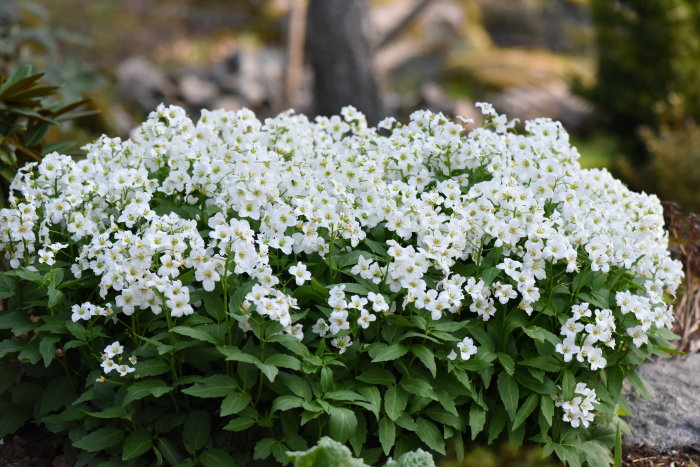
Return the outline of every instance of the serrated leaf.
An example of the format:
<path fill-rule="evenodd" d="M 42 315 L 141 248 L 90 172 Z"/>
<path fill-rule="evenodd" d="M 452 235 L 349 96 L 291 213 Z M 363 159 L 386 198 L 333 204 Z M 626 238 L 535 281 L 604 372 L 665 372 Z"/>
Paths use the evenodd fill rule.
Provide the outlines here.
<path fill-rule="evenodd" d="M 290 355 L 281 353 L 272 355 L 266 359 L 264 363 L 268 365 L 290 369 L 298 371 L 301 367 L 301 363 L 300 360 Z"/>
<path fill-rule="evenodd" d="M 10 277 L 0 273 L 0 299 L 8 298 L 14 295 L 16 291 L 16 285 L 14 280 Z"/>
<path fill-rule="evenodd" d="M 388 456 L 395 443 L 396 432 L 395 425 L 393 421 L 386 417 L 382 417 L 379 421 L 379 438 L 382 449 L 385 455 Z"/>
<path fill-rule="evenodd" d="M 553 401 L 551 397 L 547 395 L 540 395 L 540 405 L 541 411 L 547 422 L 548 426 L 552 426 L 552 420 L 554 412 L 554 405 Z"/>
<path fill-rule="evenodd" d="M 271 412 L 273 413 L 277 411 L 284 411 L 292 409 L 301 407 L 304 401 L 305 400 L 300 397 L 292 395 L 283 395 L 277 397 L 273 402 L 271 408 Z"/>
<path fill-rule="evenodd" d="M 534 357 L 522 360 L 517 363 L 520 365 L 531 367 L 539 369 L 546 371 L 560 371 L 562 366 L 561 362 L 555 357 L 544 355 Z"/>
<path fill-rule="evenodd" d="M 166 361 L 158 359 L 152 359 L 146 360 L 138 361 L 135 366 L 135 374 L 141 377 L 154 376 L 166 373 L 170 371 L 170 367 Z"/>
<path fill-rule="evenodd" d="M 513 432 L 524 423 L 527 418 L 533 411 L 536 407 L 539 399 L 539 394 L 531 393 L 526 399 L 524 403 L 519 407 L 515 415 L 512 427 Z"/>
<path fill-rule="evenodd" d="M 472 405 L 470 409 L 469 416 L 469 424 L 471 432 L 471 440 L 475 440 L 476 436 L 483 430 L 485 424 L 486 418 L 486 411 L 482 409 L 476 405 Z"/>
<path fill-rule="evenodd" d="M 217 350 L 225 356 L 227 361 L 236 361 L 254 364 L 261 364 L 260 360 L 255 356 L 248 353 L 237 347 L 233 346 L 218 346 Z"/>
<path fill-rule="evenodd" d="M 167 438 L 159 438 L 157 448 L 169 465 L 182 465 L 182 456 L 180 451 L 173 441 Z"/>
<path fill-rule="evenodd" d="M 426 381 L 417 377 L 405 377 L 400 381 L 400 386 L 410 394 L 418 395 L 418 396 L 432 399 L 437 401 L 437 396 L 432 385 Z"/>
<path fill-rule="evenodd" d="M 514 418 L 518 403 L 519 393 L 519 388 L 517 383 L 513 377 L 504 372 L 500 372 L 497 379 L 498 390 L 505 409 L 512 421 Z"/>
<path fill-rule="evenodd" d="M 72 444 L 77 448 L 85 451 L 92 452 L 101 451 L 120 443 L 124 436 L 124 431 L 112 426 L 108 426 L 99 429 L 84 436 Z"/>
<path fill-rule="evenodd" d="M 273 446 L 279 442 L 273 438 L 264 438 L 256 443 L 254 450 L 253 457 L 254 460 L 261 460 L 269 457 L 272 452 Z"/>
<path fill-rule="evenodd" d="M 365 371 L 355 378 L 360 381 L 368 384 L 389 386 L 395 384 L 396 382 L 395 376 L 388 370 L 381 368 L 377 367 L 373 367 Z"/>
<path fill-rule="evenodd" d="M 507 373 L 512 376 L 514 373 L 515 368 L 515 364 L 511 356 L 502 352 L 497 353 L 497 358 Z"/>
<path fill-rule="evenodd" d="M 404 411 L 407 405 L 408 398 L 405 392 L 400 388 L 396 386 L 391 386 L 386 392 L 384 396 L 384 405 L 385 411 L 391 420 L 396 421 Z"/>
<path fill-rule="evenodd" d="M 250 394 L 243 392 L 235 392 L 228 395 L 222 400 L 220 408 L 220 416 L 222 417 L 238 413 L 250 405 L 252 401 Z"/>
<path fill-rule="evenodd" d="M 127 436 L 122 447 L 122 460 L 126 461 L 134 459 L 150 450 L 153 446 L 153 440 L 151 435 L 146 429 L 138 429 Z"/>
<path fill-rule="evenodd" d="M 442 454 L 445 454 L 445 442 L 444 438 L 435 424 L 426 419 L 420 417 L 415 420 L 421 437 L 421 440 L 427 444 L 430 448 Z"/>
<path fill-rule="evenodd" d="M 256 420 L 249 416 L 242 416 L 233 419 L 222 428 L 225 430 L 232 431 L 236 432 L 243 431 L 256 424 Z"/>
<path fill-rule="evenodd" d="M 126 406 L 131 402 L 142 399 L 148 396 L 152 396 L 158 398 L 174 389 L 161 380 L 157 379 L 148 379 L 146 380 L 138 381 L 131 384 L 127 389 L 127 393 L 122 402 L 122 406 Z"/>
<path fill-rule="evenodd" d="M 202 398 L 224 397 L 239 390 L 239 385 L 236 379 L 227 375 L 220 374 L 207 377 L 202 381 L 195 383 L 190 387 L 183 389 L 182 392 L 189 395 Z"/>
<path fill-rule="evenodd" d="M 279 372 L 278 368 L 272 365 L 261 363 L 256 363 L 256 365 L 261 372 L 267 377 L 270 382 L 274 382 L 275 379 Z"/>
<path fill-rule="evenodd" d="M 345 442 L 350 438 L 357 425 L 357 419 L 352 409 L 330 406 L 329 433 L 332 438 L 341 442 Z"/>
<path fill-rule="evenodd" d="M 175 326 L 168 331 L 174 333 L 184 336 L 190 337 L 196 340 L 207 342 L 217 345 L 216 339 L 204 330 L 187 326 Z"/>
<path fill-rule="evenodd" d="M 373 363 L 389 361 L 397 359 L 405 355 L 409 349 L 406 345 L 400 344 L 393 344 L 389 345 L 381 343 L 376 346 L 369 351 Z"/>
<path fill-rule="evenodd" d="M 377 387 L 371 386 L 362 386 L 359 390 L 369 405 L 369 409 L 370 409 L 377 419 L 379 419 L 380 410 L 381 406 L 381 396 L 379 391 Z"/>
<path fill-rule="evenodd" d="M 437 369 L 433 352 L 431 351 L 425 346 L 421 344 L 415 344 L 410 347 L 411 353 L 417 357 L 430 372 L 433 378 L 435 378 Z"/>

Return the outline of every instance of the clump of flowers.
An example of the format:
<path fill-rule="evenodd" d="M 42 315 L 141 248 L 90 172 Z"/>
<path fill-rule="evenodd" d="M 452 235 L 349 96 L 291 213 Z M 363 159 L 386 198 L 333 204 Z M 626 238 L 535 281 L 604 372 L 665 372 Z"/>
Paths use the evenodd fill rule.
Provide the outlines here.
<path fill-rule="evenodd" d="M 205 111 L 195 124 L 181 108 L 159 106 L 128 140 L 103 137 L 85 148 L 88 156 L 80 161 L 55 153 L 21 170 L 12 185 L 11 207 L 0 210 L 0 248 L 19 280 L 38 271 L 49 279 L 34 283 L 48 291 L 48 307 L 76 324 L 68 329 L 81 340 L 131 338 L 136 350 L 151 359 L 162 358 L 173 379 L 148 385 L 123 379 L 141 390 L 126 401 L 170 393 L 206 398 L 231 396 L 222 387 L 245 394 L 221 407 L 223 430 L 252 430 L 253 436 L 302 430 L 309 439 L 327 433 L 368 456 L 400 454 L 419 443 L 444 453 L 445 437 L 459 439 L 465 430 L 490 442 L 502 436 L 517 441 L 534 436 L 568 462 L 590 460 L 592 439 L 569 431 L 611 421 L 624 376 L 633 377 L 633 365 L 665 346 L 674 317 L 667 301 L 681 281 L 681 265 L 669 257 L 660 203 L 655 196 L 632 192 L 604 170 L 583 170 L 561 124 L 544 118 L 526 122 L 522 133 L 485 103 L 481 105 L 485 126 L 467 133 L 463 124 L 427 111 L 415 112 L 405 125 L 388 118 L 377 129 L 368 127 L 363 114 L 348 106 L 339 117 L 310 119 L 289 111 L 261 122 L 249 111 Z M 113 361 L 121 346 L 116 342 L 103 351 L 102 368 L 126 375 L 140 370 Z M 256 455 L 283 458 L 285 450 L 262 438 Z M 207 389 L 209 372 L 219 374 L 227 384 Z M 104 334 L 78 331 L 84 324 L 102 329 Z M 553 396 L 562 422 L 553 421 Z M 575 452 L 568 449 L 576 435 L 580 441 Z M 144 377 L 162 367 L 151 363 Z"/>

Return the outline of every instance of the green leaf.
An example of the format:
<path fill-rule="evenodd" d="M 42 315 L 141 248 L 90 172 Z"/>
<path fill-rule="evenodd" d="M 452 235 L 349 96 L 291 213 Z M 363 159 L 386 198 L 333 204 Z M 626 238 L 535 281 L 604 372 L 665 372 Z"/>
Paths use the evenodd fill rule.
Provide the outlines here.
<path fill-rule="evenodd" d="M 243 431 L 247 429 L 256 424 L 256 420 L 250 416 L 242 416 L 233 419 L 227 424 L 222 428 L 225 430 L 238 432 Z"/>
<path fill-rule="evenodd" d="M 324 394 L 323 398 L 332 400 L 341 401 L 364 401 L 364 397 L 356 392 L 348 390 L 339 390 L 335 391 L 331 391 Z"/>
<path fill-rule="evenodd" d="M 503 408 L 500 407 L 493 411 L 489 415 L 488 438 L 487 442 L 490 444 L 496 439 L 501 432 L 505 426 L 508 416 Z"/>
<path fill-rule="evenodd" d="M 255 356 L 249 354 L 237 347 L 233 346 L 218 346 L 217 350 L 225 356 L 227 361 L 236 361 L 254 364 L 261 364 L 260 360 Z"/>
<path fill-rule="evenodd" d="M 59 289 L 58 291 L 53 284 L 48 286 L 48 301 L 47 306 L 50 308 L 54 308 L 62 301 L 64 297 L 63 293 Z"/>
<path fill-rule="evenodd" d="M 545 355 L 541 355 L 536 357 L 525 359 L 518 362 L 518 364 L 535 368 L 540 369 L 546 371 L 560 371 L 562 366 L 561 362 L 555 357 Z"/>
<path fill-rule="evenodd" d="M 274 382 L 275 379 L 279 372 L 278 368 L 272 365 L 261 363 L 256 363 L 256 365 L 261 372 L 267 377 L 270 382 Z"/>
<path fill-rule="evenodd" d="M 357 419 L 352 409 L 330 406 L 329 433 L 332 438 L 342 442 L 347 441 L 352 435 L 357 425 Z"/>
<path fill-rule="evenodd" d="M 552 398 L 548 395 L 540 395 L 540 406 L 542 413 L 545 418 L 549 427 L 552 425 L 552 420 L 554 412 L 554 404 Z"/>
<path fill-rule="evenodd" d="M 151 435 L 147 430 L 143 429 L 138 429 L 127 436 L 122 447 L 122 460 L 127 461 L 135 458 L 149 451 L 153 446 L 153 440 Z"/>
<path fill-rule="evenodd" d="M 517 383 L 513 377 L 504 372 L 500 372 L 497 381 L 498 390 L 502 401 L 507 412 L 512 421 L 514 418 L 518 403 L 519 393 L 519 388 Z"/>
<path fill-rule="evenodd" d="M 124 438 L 124 431 L 112 426 L 106 426 L 84 436 L 73 444 L 76 448 L 90 452 L 95 452 L 104 450 L 117 444 Z"/>
<path fill-rule="evenodd" d="M 430 372 L 433 378 L 435 378 L 437 369 L 433 352 L 431 351 L 425 346 L 421 344 L 415 344 L 410 347 L 410 351 L 417 357 Z"/>
<path fill-rule="evenodd" d="M 14 295 L 16 291 L 16 285 L 14 280 L 10 277 L 4 274 L 0 274 L 0 299 L 8 298 Z"/>
<path fill-rule="evenodd" d="M 379 389 L 373 386 L 363 386 L 359 388 L 360 393 L 362 394 L 369 405 L 369 408 L 373 413 L 378 420 L 381 406 L 381 397 Z"/>
<path fill-rule="evenodd" d="M 272 452 L 273 446 L 279 442 L 273 438 L 264 438 L 256 443 L 254 450 L 253 457 L 254 460 L 261 460 L 269 457 Z"/>
<path fill-rule="evenodd" d="M 438 399 L 436 395 L 432 385 L 426 381 L 417 377 L 405 377 L 400 381 L 400 386 L 404 389 L 410 394 L 412 394 L 436 400 Z"/>
<path fill-rule="evenodd" d="M 400 344 L 395 344 L 389 345 L 381 343 L 369 350 L 370 357 L 371 355 L 373 363 L 388 361 L 397 359 L 405 355 L 409 349 L 406 345 Z"/>
<path fill-rule="evenodd" d="M 39 350 L 42 356 L 43 362 L 45 367 L 48 367 L 53 360 L 55 359 L 56 355 L 56 344 L 60 341 L 60 337 L 56 336 L 44 336 L 41 340 L 39 346 Z"/>
<path fill-rule="evenodd" d="M 300 408 L 305 400 L 300 397 L 292 395 L 282 395 L 275 398 L 272 404 L 271 409 L 271 413 L 278 411 L 286 411 L 295 408 Z"/>
<path fill-rule="evenodd" d="M 175 326 L 168 331 L 170 332 L 185 336 L 190 337 L 196 340 L 208 342 L 216 345 L 217 343 L 216 339 L 208 333 L 201 329 L 185 326 Z"/>
<path fill-rule="evenodd" d="M 166 361 L 158 359 L 150 359 L 148 360 L 138 361 L 135 366 L 135 374 L 141 377 L 154 376 L 166 373 L 170 370 L 170 366 Z"/>
<path fill-rule="evenodd" d="M 129 420 L 130 416 L 126 409 L 121 406 L 112 406 L 103 410 L 94 412 L 86 412 L 84 413 L 94 418 L 107 419 L 112 419 L 119 418 Z"/>
<path fill-rule="evenodd" d="M 127 389 L 127 393 L 122 402 L 122 406 L 127 406 L 130 402 L 142 399 L 148 396 L 153 396 L 157 398 L 171 391 L 174 389 L 161 380 L 157 379 L 148 379 L 135 382 L 129 385 Z"/>
<path fill-rule="evenodd" d="M 290 369 L 297 371 L 301 369 L 301 364 L 300 360 L 292 356 L 287 354 L 280 353 L 278 354 L 274 354 L 269 357 L 265 360 L 265 364 L 268 365 Z"/>
<path fill-rule="evenodd" d="M 238 392 L 240 387 L 236 379 L 227 375 L 219 374 L 204 378 L 204 380 L 196 383 L 189 387 L 182 390 L 183 393 L 193 396 L 203 398 L 225 397 L 226 396 Z"/>
<path fill-rule="evenodd" d="M 622 435 L 619 421 L 616 430 L 615 438 L 614 455 L 614 467 L 622 467 Z"/>
<path fill-rule="evenodd" d="M 368 384 L 389 386 L 394 385 L 396 381 L 395 377 L 392 372 L 386 369 L 381 368 L 377 367 L 372 367 L 360 374 L 360 375 L 355 378 L 360 381 Z"/>
<path fill-rule="evenodd" d="M 21 351 L 24 347 L 24 343 L 19 341 L 7 339 L 0 343 L 0 358 L 4 358 L 7 354 Z"/>
<path fill-rule="evenodd" d="M 9 434 L 13 433 L 27 423 L 32 418 L 32 412 L 25 407 L 27 406 L 17 406 L 9 405 L 4 407 L 0 407 L 2 410 L 2 416 L 0 416 L 0 437 L 4 437 Z"/>
<path fill-rule="evenodd" d="M 528 327 L 522 328 L 526 335 L 539 342 L 543 342 L 547 341 L 556 346 L 560 341 L 558 337 L 551 332 L 543 328 L 535 326 L 530 326 Z"/>
<path fill-rule="evenodd" d="M 570 370 L 566 370 L 563 374 L 562 385 L 562 397 L 566 400 L 572 400 L 576 383 L 574 375 Z"/>
<path fill-rule="evenodd" d="M 475 440 L 476 436 L 483 430 L 485 424 L 486 418 L 486 411 L 482 409 L 475 404 L 471 406 L 469 414 L 469 422 L 471 433 L 471 441 Z"/>
<path fill-rule="evenodd" d="M 172 440 L 165 438 L 159 438 L 157 448 L 169 465 L 182 465 L 182 456 L 178 448 Z"/>
<path fill-rule="evenodd" d="M 430 448 L 442 454 L 445 454 L 445 440 L 441 433 L 435 424 L 426 419 L 419 417 L 416 421 L 421 438 Z"/>
<path fill-rule="evenodd" d="M 391 420 L 396 421 L 404 411 L 407 405 L 408 398 L 405 392 L 400 388 L 396 386 L 391 386 L 386 392 L 384 396 L 384 405 L 385 411 Z"/>
<path fill-rule="evenodd" d="M 200 454 L 198 458 L 199 462 L 205 467 L 235 467 L 237 464 L 233 457 L 225 451 L 221 449 L 209 449 Z"/>
<path fill-rule="evenodd" d="M 395 442 L 396 431 L 394 422 L 386 417 L 382 417 L 379 421 L 379 438 L 384 454 L 388 456 Z"/>
<path fill-rule="evenodd" d="M 524 403 L 519 407 L 515 415 L 513 423 L 512 430 L 515 431 L 527 418 L 533 411 L 537 406 L 539 395 L 535 393 L 531 393 L 526 399 Z"/>
<path fill-rule="evenodd" d="M 291 391 L 295 395 L 301 397 L 306 401 L 310 401 L 313 397 L 313 394 L 309 385 L 308 381 L 296 375 L 288 373 L 281 373 L 279 376 L 283 386 Z"/>
<path fill-rule="evenodd" d="M 502 352 L 497 353 L 497 358 L 507 373 L 512 376 L 514 373 L 515 368 L 515 364 L 511 356 Z"/>
<path fill-rule="evenodd" d="M 235 392 L 228 395 L 222 400 L 220 408 L 220 416 L 222 417 L 238 413 L 250 405 L 252 401 L 252 399 L 249 393 L 241 392 Z"/>
<path fill-rule="evenodd" d="M 189 453 L 194 454 L 203 447 L 209 439 L 210 427 L 210 416 L 208 412 L 201 410 L 192 410 L 183 427 L 183 440 L 185 448 Z"/>

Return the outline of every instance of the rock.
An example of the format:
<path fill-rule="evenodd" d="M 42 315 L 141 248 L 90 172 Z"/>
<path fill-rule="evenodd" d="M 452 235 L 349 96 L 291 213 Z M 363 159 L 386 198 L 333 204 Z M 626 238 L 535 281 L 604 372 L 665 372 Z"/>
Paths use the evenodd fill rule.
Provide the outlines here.
<path fill-rule="evenodd" d="M 517 118 L 522 121 L 540 117 L 546 117 L 561 121 L 565 128 L 574 131 L 583 130 L 591 121 L 594 111 L 593 106 L 581 98 L 571 94 L 567 85 L 563 82 L 553 82 L 540 87 L 526 85 L 507 89 L 489 99 L 498 111 L 505 114 L 510 118 Z"/>
<path fill-rule="evenodd" d="M 123 100 L 134 102 L 139 106 L 140 110 L 146 113 L 151 111 L 160 103 L 166 99 L 163 98 L 173 90 L 165 75 L 160 69 L 144 57 L 139 56 L 135 56 L 127 59 L 119 64 L 117 69 L 118 91 Z"/>
<path fill-rule="evenodd" d="M 697 393 L 700 386 L 700 354 L 696 353 L 677 359 L 667 359 L 643 365 L 636 372 L 647 384 L 652 401 L 646 400 L 631 389 L 626 388 L 625 393 L 631 409 L 631 414 L 626 420 L 631 429 L 632 435 L 625 438 L 625 443 L 633 444 L 646 443 L 658 449 L 664 450 L 673 446 L 693 444 L 700 444 L 700 398 Z"/>
<path fill-rule="evenodd" d="M 186 103 L 195 106 L 205 106 L 217 97 L 219 91 L 217 86 L 211 81 L 202 78 L 192 73 L 188 73 L 183 75 L 179 82 L 179 91 L 182 98 Z"/>

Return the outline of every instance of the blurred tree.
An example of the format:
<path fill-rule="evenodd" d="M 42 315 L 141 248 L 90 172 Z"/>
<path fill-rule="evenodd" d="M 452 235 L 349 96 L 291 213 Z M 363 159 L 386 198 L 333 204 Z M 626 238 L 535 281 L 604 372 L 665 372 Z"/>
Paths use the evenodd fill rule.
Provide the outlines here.
<path fill-rule="evenodd" d="M 345 105 L 352 105 L 364 112 L 370 125 L 378 122 L 384 115 L 373 65 L 371 48 L 367 31 L 368 23 L 368 7 L 367 0 L 310 0 L 308 8 L 307 31 L 308 51 L 314 74 L 314 99 L 317 113 L 324 115 L 336 114 Z"/>
<path fill-rule="evenodd" d="M 592 0 L 594 22 L 597 28 L 598 64 L 598 85 L 593 97 L 608 118 L 613 129 L 634 138 L 640 125 L 658 125 L 653 105 L 674 95 L 683 101 L 689 116 L 700 119 L 700 87 L 697 82 L 700 71 L 700 8 L 697 0 Z"/>

